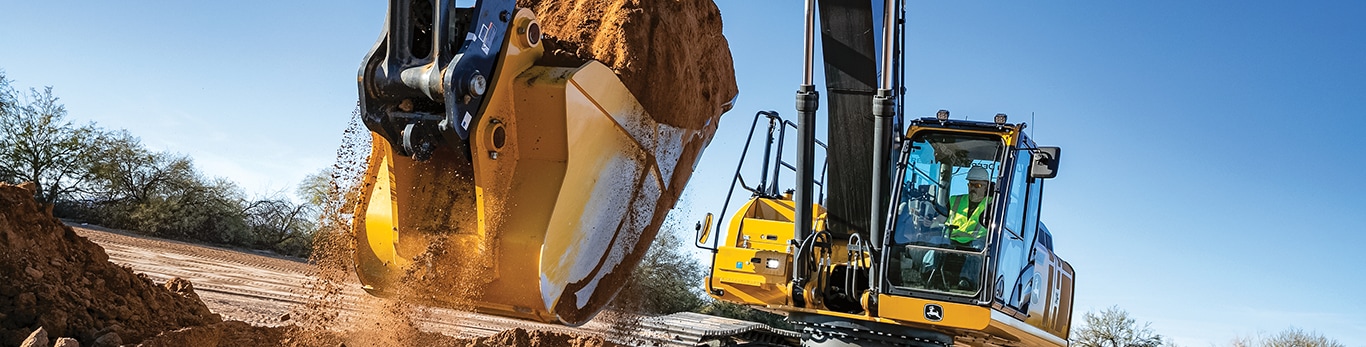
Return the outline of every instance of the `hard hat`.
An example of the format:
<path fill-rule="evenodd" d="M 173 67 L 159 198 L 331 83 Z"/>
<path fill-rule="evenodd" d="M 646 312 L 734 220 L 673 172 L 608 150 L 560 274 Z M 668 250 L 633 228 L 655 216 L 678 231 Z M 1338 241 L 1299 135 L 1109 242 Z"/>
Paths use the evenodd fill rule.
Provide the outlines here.
<path fill-rule="evenodd" d="M 974 166 L 968 171 L 967 180 L 972 181 L 988 181 L 991 179 L 986 169 L 978 166 Z"/>

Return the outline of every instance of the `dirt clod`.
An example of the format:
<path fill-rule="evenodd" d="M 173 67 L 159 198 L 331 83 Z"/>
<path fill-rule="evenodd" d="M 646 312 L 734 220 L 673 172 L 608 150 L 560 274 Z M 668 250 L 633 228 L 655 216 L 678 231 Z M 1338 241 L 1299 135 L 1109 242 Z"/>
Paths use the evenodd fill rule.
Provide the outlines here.
<path fill-rule="evenodd" d="M 22 347 L 44 347 L 48 345 L 49 339 L 46 331 L 41 326 L 38 329 L 33 331 L 20 345 Z"/>
<path fill-rule="evenodd" d="M 52 347 L 79 347 L 80 345 L 78 341 L 74 339 L 70 338 L 62 337 L 64 338 L 58 338 Z"/>
<path fill-rule="evenodd" d="M 109 332 L 104 334 L 94 340 L 93 347 L 111 347 L 120 346 L 123 344 L 119 334 L 113 332 Z"/>

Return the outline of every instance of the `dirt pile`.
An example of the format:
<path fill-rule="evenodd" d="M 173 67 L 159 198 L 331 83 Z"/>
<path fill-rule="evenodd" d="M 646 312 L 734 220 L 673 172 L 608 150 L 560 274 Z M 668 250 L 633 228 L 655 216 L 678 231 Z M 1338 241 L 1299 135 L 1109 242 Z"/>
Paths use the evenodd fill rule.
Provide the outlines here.
<path fill-rule="evenodd" d="M 88 346 L 101 342 L 135 343 L 163 331 L 215 323 L 221 321 L 194 294 L 188 281 L 172 281 L 163 287 L 127 268 L 110 263 L 104 250 L 63 224 L 34 201 L 32 191 L 11 185 L 0 184 L 0 345 L 18 345 L 31 333 L 41 326 L 52 338 L 71 337 Z"/>
<path fill-rule="evenodd" d="M 517 6 L 530 8 L 536 13 L 550 42 L 556 42 L 558 47 L 549 47 L 552 55 L 570 55 L 585 59 L 597 59 L 612 68 L 655 120 L 680 128 L 697 129 L 715 125 L 727 105 L 737 94 L 733 64 L 727 40 L 722 36 L 722 24 L 719 10 L 712 0 L 641 1 L 637 0 L 585 0 L 565 1 L 517 0 Z"/>

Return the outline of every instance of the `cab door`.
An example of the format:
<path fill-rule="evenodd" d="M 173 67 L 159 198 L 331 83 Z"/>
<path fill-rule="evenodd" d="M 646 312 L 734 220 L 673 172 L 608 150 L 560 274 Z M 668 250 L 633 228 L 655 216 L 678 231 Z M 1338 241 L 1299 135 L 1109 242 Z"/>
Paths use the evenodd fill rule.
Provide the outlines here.
<path fill-rule="evenodd" d="M 1035 270 L 1031 259 L 1037 228 L 1038 194 L 1038 184 L 1032 184 L 1029 175 L 1029 169 L 1032 162 L 1032 154 L 1030 150 L 1016 150 L 1009 178 L 1009 183 L 1002 193 L 1007 201 L 998 238 L 993 297 L 995 302 L 1022 312 L 1027 312 L 1027 302 L 1021 302 L 1023 294 L 1031 285 Z"/>

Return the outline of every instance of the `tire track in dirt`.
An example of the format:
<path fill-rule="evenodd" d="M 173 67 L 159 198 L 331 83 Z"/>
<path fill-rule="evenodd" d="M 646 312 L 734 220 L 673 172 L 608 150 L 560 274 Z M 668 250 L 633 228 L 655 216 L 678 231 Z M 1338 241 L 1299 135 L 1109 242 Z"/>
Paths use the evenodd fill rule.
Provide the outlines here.
<path fill-rule="evenodd" d="M 71 225 L 78 235 L 85 237 L 105 248 L 112 262 L 129 267 L 162 283 L 174 277 L 190 280 L 202 299 L 212 311 L 221 315 L 226 320 L 240 320 L 256 326 L 279 326 L 292 324 L 283 318 L 293 307 L 307 302 L 311 267 L 304 260 L 215 247 L 129 234 L 121 231 L 85 225 Z M 606 319 L 596 319 L 580 327 L 569 327 L 439 308 L 420 307 L 412 318 L 421 330 L 440 333 L 459 338 L 476 338 L 492 336 L 503 331 L 519 328 L 531 331 L 544 331 L 567 334 L 600 336 L 623 344 L 638 345 L 647 334 L 624 333 Z M 359 283 L 352 278 L 340 298 L 347 309 L 342 314 L 354 317 L 365 314 L 358 310 L 361 300 L 375 300 L 359 288 Z"/>

